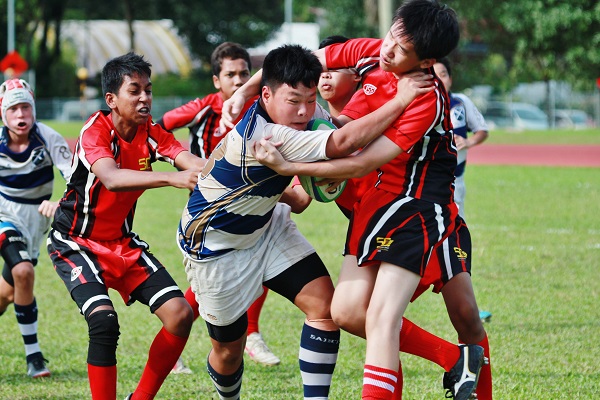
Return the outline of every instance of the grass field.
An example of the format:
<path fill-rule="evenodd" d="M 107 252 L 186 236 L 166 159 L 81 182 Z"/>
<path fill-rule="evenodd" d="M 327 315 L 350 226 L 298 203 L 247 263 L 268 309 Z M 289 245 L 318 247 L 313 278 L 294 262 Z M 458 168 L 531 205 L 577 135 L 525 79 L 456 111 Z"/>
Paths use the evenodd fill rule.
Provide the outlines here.
<path fill-rule="evenodd" d="M 493 312 L 492 322 L 486 325 L 491 344 L 495 398 L 501 400 L 547 399 L 594 399 L 600 392 L 600 347 L 597 343 L 600 327 L 599 300 L 600 218 L 597 213 L 600 196 L 599 170 L 591 168 L 519 167 L 498 167 L 471 165 L 467 174 L 468 195 L 466 212 L 473 239 L 473 279 L 480 308 Z M 36 271 L 36 294 L 40 311 L 39 338 L 53 374 L 52 378 L 33 381 L 26 376 L 23 347 L 11 306 L 0 319 L 1 354 L 0 371 L 0 400 L 67 399 L 72 400 L 89 398 L 86 370 L 87 326 L 44 253 Z M 275 294 L 270 294 L 263 309 L 261 330 L 271 348 L 283 361 L 279 367 L 262 367 L 247 359 L 243 388 L 243 399 L 302 399 L 302 392 L 297 357 L 303 315 L 290 304 Z M 182 288 L 187 288 L 180 254 L 174 242 L 175 229 L 188 192 L 169 188 L 149 190 L 139 202 L 134 228 L 169 269 Z M 143 367 L 150 342 L 159 328 L 159 322 L 140 304 L 124 307 L 119 296 L 114 297 L 122 329 L 118 350 L 119 370 L 119 399 L 134 389 Z M 341 263 L 341 250 L 345 233 L 345 221 L 334 205 L 314 204 L 304 213 L 294 217 L 300 229 L 315 246 L 335 279 Z M 204 371 L 209 342 L 203 322 L 197 321 L 183 356 L 196 374 L 169 376 L 159 394 L 158 399 L 216 399 L 210 380 Z M 365 345 L 362 341 L 344 333 L 331 395 L 331 399 L 359 399 Z M 442 399 L 441 367 L 409 355 L 402 355 L 405 385 L 404 399 Z M 425 328 L 451 341 L 456 340 L 440 296 L 427 293 L 409 307 L 408 317 Z M 600 136 L 596 133 L 571 132 L 580 140 Z M 553 132 L 538 135 L 541 142 L 560 137 Z M 529 133 L 506 134 L 508 138 L 529 137 Z M 62 181 L 58 177 L 56 194 L 63 192 Z"/>

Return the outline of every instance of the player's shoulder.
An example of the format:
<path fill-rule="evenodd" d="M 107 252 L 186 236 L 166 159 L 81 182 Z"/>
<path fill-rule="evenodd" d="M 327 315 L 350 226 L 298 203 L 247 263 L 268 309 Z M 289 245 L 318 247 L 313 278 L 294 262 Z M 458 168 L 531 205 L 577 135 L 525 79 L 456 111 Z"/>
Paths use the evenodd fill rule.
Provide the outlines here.
<path fill-rule="evenodd" d="M 35 124 L 37 127 L 38 131 L 42 136 L 47 137 L 62 137 L 62 135 L 57 131 L 53 128 L 41 122 L 37 121 L 36 120 Z"/>
<path fill-rule="evenodd" d="M 474 105 L 473 101 L 466 95 L 463 93 L 456 93 L 452 92 L 451 94 L 451 98 L 453 98 L 457 101 L 462 103 L 468 106 L 470 106 Z"/>

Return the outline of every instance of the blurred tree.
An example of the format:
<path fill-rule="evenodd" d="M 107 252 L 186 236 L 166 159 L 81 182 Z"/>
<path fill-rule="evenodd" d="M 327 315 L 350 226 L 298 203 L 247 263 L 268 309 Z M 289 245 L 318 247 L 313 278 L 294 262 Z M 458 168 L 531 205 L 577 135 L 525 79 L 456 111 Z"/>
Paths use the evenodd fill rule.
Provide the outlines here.
<path fill-rule="evenodd" d="M 462 26 L 462 39 L 458 49 L 452 55 L 453 61 L 459 64 L 460 71 L 455 82 L 456 89 L 486 82 L 499 90 L 508 89 L 518 82 L 537 80 L 565 80 L 580 88 L 593 88 L 600 63 L 600 3 L 596 0 L 503 0 L 445 0 L 459 14 Z M 187 37 L 191 52 L 203 61 L 207 61 L 215 45 L 226 40 L 238 42 L 247 47 L 252 47 L 266 40 L 284 20 L 283 0 L 253 0 L 237 3 L 203 0 L 126 0 L 104 0 L 101 8 L 96 1 L 84 0 L 16 0 L 16 49 L 36 70 L 37 90 L 39 97 L 65 95 L 56 83 L 65 81 L 56 78 L 51 71 L 62 70 L 62 75 L 76 72 L 64 70 L 71 68 L 69 62 L 61 59 L 59 27 L 62 19 L 172 19 L 182 36 Z M 317 21 L 322 26 L 321 37 L 339 33 L 351 37 L 378 37 L 377 0 L 330 0 L 324 3 L 314 0 L 294 1 L 294 22 Z M 6 13 L 0 11 L 0 30 L 6 32 L 7 26 Z M 7 0 L 0 0 L 0 10 L 7 10 Z M 1 57 L 6 54 L 6 42 L 0 44 Z M 400 5 L 400 0 L 395 0 L 394 7 Z M 51 67 L 60 64 L 61 68 Z"/>
<path fill-rule="evenodd" d="M 377 1 L 372 0 L 330 0 L 325 3 L 321 3 L 320 7 L 326 9 L 326 22 L 321 34 L 322 38 L 332 35 L 343 35 L 351 38 L 356 37 L 378 37 Z"/>
<path fill-rule="evenodd" d="M 252 47 L 266 40 L 284 21 L 284 15 L 283 2 L 279 0 L 252 0 L 236 3 L 221 1 L 199 0 L 166 0 L 161 7 L 162 17 L 172 19 L 182 35 L 187 37 L 189 46 L 194 54 L 204 61 L 208 61 L 215 46 L 225 41 L 237 42 L 246 47 Z"/>
<path fill-rule="evenodd" d="M 503 79 L 505 85 L 507 80 L 518 82 L 540 80 L 544 81 L 555 80 L 567 81 L 577 87 L 591 90 L 599 73 L 600 57 L 600 3 L 596 0 L 571 0 L 567 2 L 558 0 L 507 0 L 503 1 L 481 0 L 474 2 L 470 0 L 449 0 L 448 2 L 457 12 L 464 24 L 462 50 L 467 42 L 485 43 L 490 55 L 499 54 L 505 59 L 506 73 Z M 480 64 L 470 65 L 475 68 L 480 68 Z M 490 74 L 489 78 L 499 78 Z"/>

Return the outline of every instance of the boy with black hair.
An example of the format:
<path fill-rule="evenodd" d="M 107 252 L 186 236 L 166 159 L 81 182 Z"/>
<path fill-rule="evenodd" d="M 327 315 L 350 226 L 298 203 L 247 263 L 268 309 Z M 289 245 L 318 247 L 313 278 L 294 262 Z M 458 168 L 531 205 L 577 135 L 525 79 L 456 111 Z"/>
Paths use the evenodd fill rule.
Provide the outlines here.
<path fill-rule="evenodd" d="M 138 301 L 148 306 L 163 324 L 150 347 L 147 363 L 137 388 L 127 399 L 140 400 L 153 399 L 185 346 L 193 321 L 192 310 L 175 282 L 161 263 L 149 250 L 149 246 L 132 229 L 137 200 L 146 189 L 169 186 L 191 190 L 196 184 L 199 172 L 205 161 L 186 151 L 173 135 L 151 121 L 152 90 L 151 65 L 141 56 L 130 53 L 107 61 L 102 71 L 102 88 L 109 111 L 98 111 L 91 116 L 82 128 L 76 147 L 72 167 L 72 175 L 56 213 L 48 239 L 48 250 L 56 270 L 88 324 L 89 336 L 87 362 L 91 396 L 95 400 L 115 400 L 117 388 L 117 343 L 120 332 L 117 314 L 108 293 L 109 288 L 117 290 L 128 305 Z M 151 164 L 159 160 L 169 162 L 180 170 L 172 172 L 153 172 Z"/>

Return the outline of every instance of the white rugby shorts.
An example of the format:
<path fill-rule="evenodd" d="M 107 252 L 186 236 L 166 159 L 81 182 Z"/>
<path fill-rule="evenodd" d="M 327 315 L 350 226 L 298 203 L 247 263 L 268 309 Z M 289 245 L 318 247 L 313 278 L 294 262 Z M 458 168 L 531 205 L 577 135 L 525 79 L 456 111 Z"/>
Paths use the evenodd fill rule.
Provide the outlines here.
<path fill-rule="evenodd" d="M 6 222 L 10 222 L 16 227 L 27 242 L 27 250 L 32 260 L 39 258 L 42 241 L 46 236 L 50 227 L 51 219 L 44 216 L 38 212 L 39 204 L 23 204 L 14 202 L 6 199 L 0 196 L 0 220 Z"/>
<path fill-rule="evenodd" d="M 269 226 L 255 245 L 247 249 L 234 250 L 218 258 L 204 261 L 193 260 L 188 258 L 184 260 L 187 278 L 199 304 L 200 317 L 216 326 L 227 326 L 239 319 L 263 292 L 262 283 L 278 275 L 293 265 L 315 252 L 314 248 L 302 235 L 290 217 L 290 206 L 279 202 L 275 208 Z"/>

